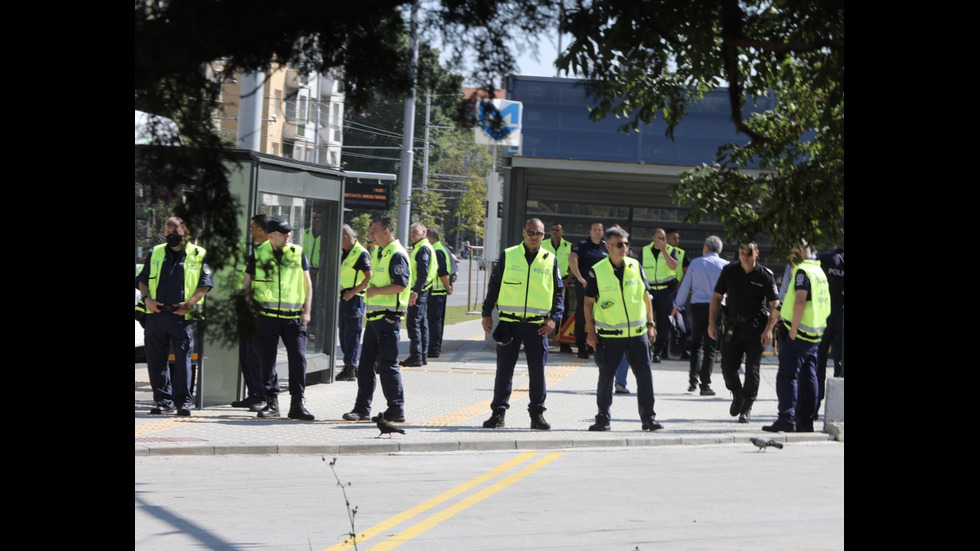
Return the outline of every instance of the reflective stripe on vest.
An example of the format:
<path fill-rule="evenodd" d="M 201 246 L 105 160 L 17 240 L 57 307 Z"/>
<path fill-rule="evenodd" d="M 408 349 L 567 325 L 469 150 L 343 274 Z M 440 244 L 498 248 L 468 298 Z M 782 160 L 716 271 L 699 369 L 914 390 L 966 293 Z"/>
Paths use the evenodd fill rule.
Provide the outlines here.
<path fill-rule="evenodd" d="M 387 314 L 395 314 L 400 317 L 404 316 L 411 293 L 411 286 L 406 286 L 404 290 L 397 294 L 375 295 L 366 299 L 366 319 L 371 320 L 376 320 Z M 382 250 L 379 250 L 373 263 L 371 285 L 377 287 L 384 287 L 393 283 L 389 271 L 390 264 L 394 255 L 399 254 L 405 258 L 409 271 L 411 275 L 411 267 L 408 263 L 408 253 L 398 240 L 394 240 Z"/>
<path fill-rule="evenodd" d="M 205 249 L 191 243 L 186 243 L 184 248 L 185 254 L 183 269 L 184 273 L 184 302 L 191 298 L 197 290 L 206 253 Z M 160 273 L 166 254 L 166 243 L 155 246 L 152 250 L 150 261 L 150 269 L 148 283 L 148 296 L 156 301 Z M 184 316 L 188 320 L 200 318 L 203 311 L 204 297 Z M 147 313 L 152 314 L 145 306 L 143 301 L 136 306 L 136 310 Z"/>
<path fill-rule="evenodd" d="M 592 269 L 595 274 L 598 294 L 593 307 L 594 323 L 598 334 L 606 337 L 623 338 L 641 335 L 646 332 L 646 302 L 644 298 L 645 289 L 640 272 L 639 261 L 628 257 L 624 258 L 623 279 L 621 283 L 608 256 L 594 265 Z"/>
<path fill-rule="evenodd" d="M 507 249 L 506 248 L 497 305 L 501 319 L 530 321 L 542 320 L 550 315 L 554 300 L 554 271 L 556 264 L 556 256 L 541 247 L 529 266 L 526 259 L 524 243 Z"/>
<path fill-rule="evenodd" d="M 447 271 L 451 271 L 451 262 L 449 256 L 449 252 L 440 240 L 431 245 L 433 246 L 434 254 L 432 261 L 436 268 L 436 275 L 432 285 L 432 295 L 447 295 L 448 291 L 441 278 L 438 273 L 438 258 L 440 253 L 444 255 Z"/>
<path fill-rule="evenodd" d="M 436 277 L 437 269 L 436 261 L 433 247 L 424 236 L 418 243 L 414 244 L 411 254 L 411 276 L 409 284 L 409 288 L 414 289 L 417 277 L 422 274 L 417 274 L 415 268 L 417 265 L 417 256 L 424 249 L 428 249 L 430 259 L 425 283 L 423 284 L 422 291 L 423 292 L 431 288 Z"/>
<path fill-rule="evenodd" d="M 290 319 L 300 317 L 304 308 L 306 299 L 305 272 L 302 265 L 303 249 L 296 244 L 288 244 L 284 246 L 281 260 L 277 261 L 271 245 L 271 241 L 267 241 L 255 249 L 255 276 L 252 285 L 253 300 L 259 309 L 259 313 L 265 316 Z"/>
<path fill-rule="evenodd" d="M 557 250 L 553 245 L 550 238 L 542 241 L 542 247 L 554 254 L 557 258 L 560 275 L 564 277 L 568 274 L 569 266 L 568 261 L 571 250 L 572 244 L 562 238 Z"/>
<path fill-rule="evenodd" d="M 666 288 L 671 281 L 677 280 L 676 272 L 668 269 L 664 256 L 665 254 L 669 255 L 675 248 L 667 244 L 665 252 L 654 256 L 654 242 L 643 248 L 643 268 L 647 275 L 651 288 L 657 290 Z"/>
<path fill-rule="evenodd" d="M 798 326 L 797 338 L 813 342 L 819 342 L 826 327 L 826 320 L 830 313 L 830 298 L 828 281 L 825 274 L 817 261 L 813 260 L 804 260 L 795 267 L 780 311 L 780 316 L 789 329 L 793 319 L 793 313 L 795 298 L 796 275 L 799 270 L 804 271 L 810 280 L 810 291 L 811 299 L 806 302 L 803 315 Z"/>
<path fill-rule="evenodd" d="M 340 277 L 340 290 L 356 288 L 365 280 L 365 275 L 363 271 L 353 269 L 355 265 L 363 253 L 368 252 L 359 242 L 355 241 L 354 244 L 344 260 L 341 262 Z M 365 297 L 365 291 L 361 291 L 357 296 Z"/>

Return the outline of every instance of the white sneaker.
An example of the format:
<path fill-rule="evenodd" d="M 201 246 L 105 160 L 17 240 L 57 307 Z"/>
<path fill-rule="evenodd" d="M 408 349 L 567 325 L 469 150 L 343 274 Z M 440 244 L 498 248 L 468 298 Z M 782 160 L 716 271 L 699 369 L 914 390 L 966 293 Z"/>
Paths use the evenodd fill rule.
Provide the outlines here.
<path fill-rule="evenodd" d="M 615 386 L 615 393 L 620 394 L 629 394 L 629 390 L 625 386 L 618 383 L 616 383 Z"/>

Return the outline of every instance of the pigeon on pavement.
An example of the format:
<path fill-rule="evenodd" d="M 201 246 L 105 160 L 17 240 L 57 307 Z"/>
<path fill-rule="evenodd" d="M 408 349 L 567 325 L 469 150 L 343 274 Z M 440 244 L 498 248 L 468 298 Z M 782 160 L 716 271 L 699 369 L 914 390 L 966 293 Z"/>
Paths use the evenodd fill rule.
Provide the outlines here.
<path fill-rule="evenodd" d="M 374 438 L 380 438 L 383 434 L 388 434 L 391 439 L 391 434 L 396 432 L 401 434 L 405 434 L 404 430 L 397 427 L 384 418 L 383 413 L 374 418 L 380 431 L 380 435 Z"/>
<path fill-rule="evenodd" d="M 756 437 L 752 437 L 750 440 L 753 444 L 759 448 L 759 451 L 765 452 L 767 447 L 775 447 L 779 449 L 783 449 L 783 444 L 776 441 L 772 439 L 765 439 Z"/>

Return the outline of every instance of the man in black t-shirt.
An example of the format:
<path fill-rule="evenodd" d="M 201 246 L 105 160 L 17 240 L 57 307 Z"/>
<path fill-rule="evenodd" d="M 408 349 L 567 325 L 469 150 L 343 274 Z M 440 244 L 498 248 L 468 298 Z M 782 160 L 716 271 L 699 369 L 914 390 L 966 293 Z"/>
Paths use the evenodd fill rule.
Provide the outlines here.
<path fill-rule="evenodd" d="M 778 302 L 778 291 L 773 272 L 757 262 L 759 252 L 755 242 L 739 245 L 739 262 L 733 262 L 723 268 L 715 287 L 709 310 L 708 336 L 717 341 L 719 337 L 716 324 L 723 297 L 725 297 L 724 333 L 721 346 L 721 366 L 726 387 L 734 395 L 729 415 L 738 417 L 738 423 L 748 423 L 752 406 L 756 398 L 760 382 L 760 362 L 763 350 L 772 343 L 773 328 L 778 318 L 774 316 Z M 738 373 L 744 355 L 745 379 L 743 386 Z"/>

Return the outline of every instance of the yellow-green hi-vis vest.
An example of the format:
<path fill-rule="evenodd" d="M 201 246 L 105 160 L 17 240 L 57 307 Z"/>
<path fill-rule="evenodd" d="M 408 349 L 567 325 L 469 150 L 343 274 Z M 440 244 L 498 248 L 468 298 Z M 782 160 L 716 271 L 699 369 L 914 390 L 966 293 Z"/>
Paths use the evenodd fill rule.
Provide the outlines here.
<path fill-rule="evenodd" d="M 534 259 L 529 265 L 526 259 L 523 243 L 505 250 L 504 265 L 502 272 L 500 288 L 496 305 L 502 321 L 543 321 L 550 315 L 554 300 L 554 271 L 556 264 L 556 256 L 543 248 L 539 249 Z"/>
<path fill-rule="evenodd" d="M 594 265 L 592 269 L 595 274 L 598 294 L 594 302 L 593 316 L 597 334 L 607 338 L 625 338 L 641 335 L 646 332 L 646 302 L 644 298 L 645 289 L 643 279 L 640 274 L 640 265 L 637 260 L 628 257 L 624 258 L 623 279 L 620 283 L 608 256 Z"/>
<path fill-rule="evenodd" d="M 410 286 L 406 286 L 399 294 L 375 295 L 366 299 L 366 318 L 370 321 L 382 318 L 387 314 L 396 314 L 400 317 L 404 317 L 407 307 L 411 292 Z M 394 255 L 399 254 L 405 258 L 407 266 L 409 257 L 406 249 L 396 239 L 376 254 L 372 274 L 371 285 L 378 287 L 384 287 L 393 283 L 389 271 L 390 264 Z M 411 275 L 411 268 L 409 264 L 408 268 Z"/>
<path fill-rule="evenodd" d="M 359 242 L 355 241 L 354 244 L 344 260 L 341 262 L 340 277 L 340 290 L 351 289 L 356 287 L 362 283 L 366 276 L 363 271 L 355 270 L 354 267 L 361 255 L 367 251 Z M 365 291 L 361 291 L 358 296 L 365 297 Z"/>
<path fill-rule="evenodd" d="M 797 271 L 803 270 L 810 280 L 810 289 L 811 299 L 806 302 L 803 315 L 797 330 L 797 338 L 812 342 L 819 342 L 826 327 L 826 320 L 830 313 L 830 297 L 828 281 L 825 274 L 817 261 L 813 260 L 804 260 L 793 269 L 791 280 L 784 298 L 784 302 L 780 310 L 780 318 L 789 328 L 793 320 L 793 310 L 795 299 L 795 288 Z"/>
<path fill-rule="evenodd" d="M 206 253 L 205 249 L 191 243 L 186 243 L 184 249 L 186 254 L 184 262 L 184 300 L 191 298 L 197 290 Z M 156 246 L 152 249 L 150 260 L 150 270 L 148 284 L 149 297 L 156 300 L 156 296 L 161 268 L 165 258 L 167 245 L 163 243 Z M 204 296 L 185 316 L 185 320 L 200 319 L 203 315 Z M 136 307 L 136 310 L 149 314 L 153 314 L 145 306 L 142 300 Z"/>
<path fill-rule="evenodd" d="M 255 248 L 255 274 L 252 286 L 253 300 L 258 307 L 260 314 L 271 317 L 290 319 L 299 318 L 302 314 L 306 298 L 305 272 L 302 265 L 303 249 L 296 244 L 285 244 L 280 262 L 276 260 L 270 240 Z"/>

